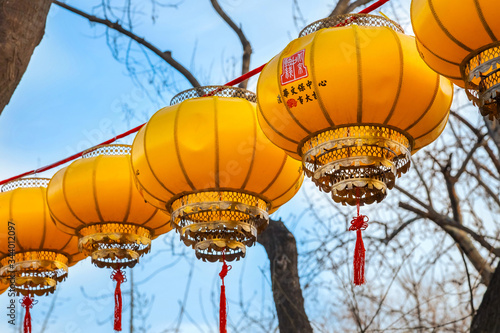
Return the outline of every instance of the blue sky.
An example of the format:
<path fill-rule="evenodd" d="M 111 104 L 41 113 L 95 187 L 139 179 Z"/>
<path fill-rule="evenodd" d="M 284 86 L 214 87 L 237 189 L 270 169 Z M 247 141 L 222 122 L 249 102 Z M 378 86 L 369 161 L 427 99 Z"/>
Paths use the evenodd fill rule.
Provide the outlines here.
<path fill-rule="evenodd" d="M 54 5 L 49 14 L 44 38 L 33 54 L 30 64 L 9 104 L 0 116 L 0 180 L 42 166 L 94 145 L 141 123 L 169 101 L 173 95 L 168 93 L 150 100 L 146 94 L 155 95 L 149 86 L 145 92 L 131 80 L 124 65 L 114 60 L 104 38 L 104 29 Z M 238 76 L 240 64 L 236 63 L 236 73 L 228 64 L 231 57 L 240 58 L 241 47 L 236 35 L 214 11 L 208 0 L 184 0 L 175 8 L 159 9 L 156 23 L 152 25 L 147 15 L 141 17 L 133 30 L 162 49 L 172 51 L 175 59 L 192 70 L 203 84 L 222 84 Z M 70 278 L 60 285 L 53 322 L 49 322 L 48 332 L 111 332 L 112 323 L 107 317 L 113 310 L 112 297 L 106 298 L 99 302 L 90 301 L 82 295 L 81 286 L 90 295 L 112 295 L 113 289 L 109 275 L 111 271 L 95 268 L 86 260 L 70 269 Z M 251 69 L 261 65 L 283 49 L 299 33 L 292 22 L 292 0 L 268 1 L 220 0 L 221 5 L 236 22 L 241 25 L 253 48 Z M 190 266 L 185 260 L 179 261 L 156 251 L 167 247 L 171 238 L 179 239 L 174 233 L 153 242 L 152 260 L 145 259 L 134 271 L 135 281 L 141 281 L 161 266 L 172 263 L 172 267 L 156 275 L 146 283 L 139 286 L 140 291 L 155 296 L 149 322 L 152 326 L 151 332 L 160 332 L 161 328 L 174 327 L 179 314 L 179 302 L 184 298 Z M 184 317 L 181 327 L 181 332 L 210 332 L 216 332 L 216 311 L 211 300 L 217 298 L 218 274 L 221 265 L 195 262 L 188 298 L 188 314 L 193 320 Z M 229 302 L 238 301 L 241 277 L 245 288 L 243 298 L 255 298 L 264 310 L 274 306 L 270 286 L 262 276 L 268 272 L 268 259 L 262 246 L 256 245 L 248 251 L 244 260 L 234 264 L 227 280 Z M 328 15 L 335 1 L 303 1 L 298 1 L 308 23 Z M 50 304 L 52 297 L 44 297 L 33 310 L 34 333 L 41 327 L 44 313 Z M 278 213 L 286 222 L 287 217 L 305 207 L 302 189 L 298 196 Z M 136 117 L 126 122 L 121 106 L 125 103 L 134 110 Z M 190 87 L 188 83 L 177 74 L 172 74 L 179 91 Z M 78 1 L 68 1 L 72 6 L 89 11 L 91 6 Z M 293 227 L 298 238 L 307 223 L 306 219 Z M 0 332 L 13 331 L 2 318 L 0 325 Z M 5 294 L 0 296 L 0 304 L 6 304 L 9 300 Z M 50 177 L 56 170 L 52 170 L 37 176 Z M 230 320 L 237 320 L 231 316 L 231 310 L 239 305 L 230 303 Z M 251 90 L 255 87 L 256 77 L 250 83 Z M 122 142 L 131 143 L 133 135 Z M 124 322 L 128 322 L 128 315 L 125 309 Z M 148 15 L 149 9 L 145 6 L 143 11 Z M 108 322 L 100 326 L 97 321 Z M 126 324 L 123 332 L 129 332 Z"/>

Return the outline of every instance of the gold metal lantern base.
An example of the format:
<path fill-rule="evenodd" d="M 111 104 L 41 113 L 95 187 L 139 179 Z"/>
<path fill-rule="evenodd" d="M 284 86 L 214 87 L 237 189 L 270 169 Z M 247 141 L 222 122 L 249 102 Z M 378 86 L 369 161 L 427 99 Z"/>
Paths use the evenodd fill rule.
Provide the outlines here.
<path fill-rule="evenodd" d="M 140 256 L 150 252 L 152 235 L 148 229 L 133 224 L 115 223 L 104 223 L 86 226 L 79 230 L 79 250 L 88 256 L 91 256 L 92 263 L 101 268 L 110 268 L 117 269 L 125 267 L 134 267 L 138 262 Z"/>
<path fill-rule="evenodd" d="M 206 191 L 184 195 L 171 203 L 173 227 L 180 233 L 180 237 L 186 245 L 190 246 L 195 250 L 197 258 L 211 262 L 222 261 L 223 254 L 227 261 L 239 260 L 245 256 L 247 246 L 252 246 L 255 242 L 258 234 L 268 226 L 268 204 L 262 199 L 250 194 L 232 191 Z"/>
<path fill-rule="evenodd" d="M 68 258 L 61 254 L 49 251 L 32 251 L 28 252 L 16 253 L 14 256 L 14 263 L 12 263 L 12 257 L 8 256 L 1 261 L 2 268 L 0 270 L 0 276 L 11 284 L 11 277 L 14 276 L 15 282 L 15 288 L 17 292 L 23 295 L 38 296 L 42 296 L 50 294 L 55 291 L 57 283 L 61 282 L 66 279 L 68 272 Z"/>
<path fill-rule="evenodd" d="M 478 107 L 483 116 L 488 116 L 491 120 L 500 119 L 500 42 L 495 42 L 477 50 L 472 53 L 464 60 L 460 66 L 462 77 L 465 83 L 465 89 L 469 99 Z"/>
<path fill-rule="evenodd" d="M 376 125 L 358 125 L 336 128 L 325 131 L 308 138 L 302 145 L 299 151 L 301 155 L 305 172 L 320 189 L 326 192 L 330 192 L 334 201 L 343 204 L 356 205 L 358 200 L 362 204 L 369 204 L 383 200 L 387 194 L 387 190 L 394 187 L 395 179 L 410 168 L 410 155 L 411 141 L 405 134 L 393 129 Z"/>

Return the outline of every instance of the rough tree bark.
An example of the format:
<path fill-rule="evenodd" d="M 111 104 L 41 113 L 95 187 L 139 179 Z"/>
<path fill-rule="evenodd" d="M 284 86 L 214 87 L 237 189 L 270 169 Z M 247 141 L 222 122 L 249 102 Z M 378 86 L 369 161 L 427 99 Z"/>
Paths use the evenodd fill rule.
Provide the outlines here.
<path fill-rule="evenodd" d="M 258 242 L 264 246 L 270 261 L 272 288 L 278 319 L 280 332 L 297 332 L 304 333 L 313 332 L 304 307 L 304 300 L 299 280 L 298 267 L 298 254 L 296 245 L 296 241 L 293 235 L 286 227 L 282 221 L 270 220 L 269 226 L 258 238 Z"/>
<path fill-rule="evenodd" d="M 9 102 L 26 69 L 35 48 L 40 42 L 44 34 L 46 20 L 52 0 L 0 0 L 0 94 L 0 114 Z"/>
<path fill-rule="evenodd" d="M 497 267 L 488 287 L 484 295 L 480 306 L 478 309 L 476 314 L 473 319 L 471 326 L 471 333 L 483 333 L 500 332 L 500 263 Z"/>

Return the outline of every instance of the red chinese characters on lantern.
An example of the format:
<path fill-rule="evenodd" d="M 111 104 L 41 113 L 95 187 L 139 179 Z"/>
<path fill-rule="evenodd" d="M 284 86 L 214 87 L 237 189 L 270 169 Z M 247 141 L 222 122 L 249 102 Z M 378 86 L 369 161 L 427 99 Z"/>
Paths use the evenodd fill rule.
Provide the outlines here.
<path fill-rule="evenodd" d="M 305 78 L 308 76 L 308 72 L 307 68 L 304 63 L 305 53 L 305 49 L 303 49 L 288 57 L 282 59 L 282 64 L 281 85 L 285 85 L 303 78 Z"/>

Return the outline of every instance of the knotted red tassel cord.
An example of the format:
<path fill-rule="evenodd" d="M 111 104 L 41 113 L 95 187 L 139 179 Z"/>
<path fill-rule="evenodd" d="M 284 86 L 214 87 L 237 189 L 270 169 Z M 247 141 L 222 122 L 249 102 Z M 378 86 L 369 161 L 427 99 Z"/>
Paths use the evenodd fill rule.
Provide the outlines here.
<path fill-rule="evenodd" d="M 122 317 L 122 301 L 121 288 L 121 284 L 126 281 L 125 272 L 118 268 L 119 269 L 115 269 L 111 275 L 111 279 L 117 283 L 116 285 L 114 297 L 115 298 L 114 321 L 114 331 L 121 331 L 122 329 L 121 321 Z"/>
<path fill-rule="evenodd" d="M 220 333 L 227 333 L 226 324 L 227 326 L 227 315 L 226 306 L 227 304 L 225 290 L 224 279 L 226 276 L 229 270 L 233 267 L 226 264 L 224 250 L 222 253 L 223 262 L 223 266 L 219 275 L 222 281 L 221 287 L 220 300 L 220 311 L 219 315 L 220 321 Z"/>
<path fill-rule="evenodd" d="M 32 331 L 31 318 L 30 309 L 39 302 L 35 300 L 28 295 L 29 296 L 24 296 L 22 300 L 21 301 L 22 306 L 27 310 L 25 310 L 24 325 L 24 333 L 31 333 Z"/>
<path fill-rule="evenodd" d="M 361 231 L 366 229 L 368 225 L 368 217 L 359 213 L 360 208 L 360 204 L 359 189 L 357 192 L 357 216 L 353 218 L 351 222 L 351 226 L 349 227 L 349 231 L 357 231 L 357 237 L 355 247 L 353 266 L 354 275 L 353 280 L 354 285 L 361 285 L 365 283 L 365 250 Z"/>

